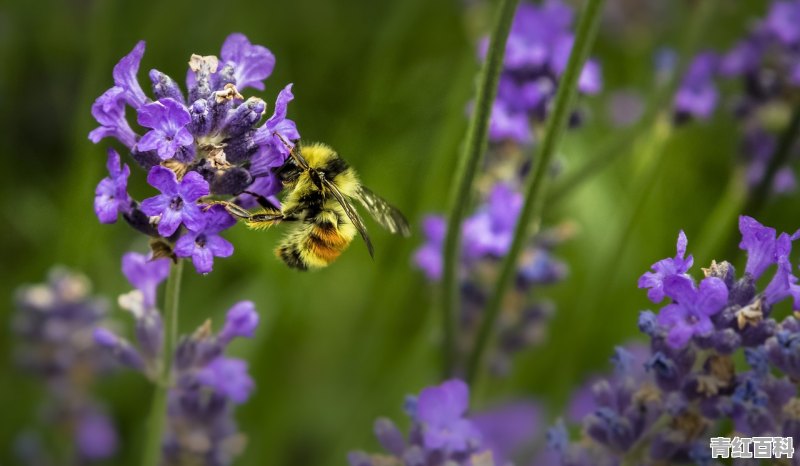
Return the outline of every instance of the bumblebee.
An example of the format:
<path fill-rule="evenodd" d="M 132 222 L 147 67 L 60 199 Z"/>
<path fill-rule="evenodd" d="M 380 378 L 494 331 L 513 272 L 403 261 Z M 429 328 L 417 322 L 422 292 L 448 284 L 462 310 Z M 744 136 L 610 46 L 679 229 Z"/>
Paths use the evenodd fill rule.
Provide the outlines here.
<path fill-rule="evenodd" d="M 285 163 L 275 171 L 287 192 L 280 210 L 260 195 L 256 197 L 262 209 L 251 212 L 233 203 L 221 202 L 231 214 L 240 219 L 251 229 L 265 229 L 282 222 L 291 223 L 291 227 L 275 250 L 275 255 L 291 268 L 305 270 L 325 267 L 335 260 L 349 245 L 357 233 L 363 239 L 371 256 L 374 256 L 374 249 L 363 221 L 350 200 L 356 199 L 378 223 L 392 233 L 398 233 L 406 237 L 410 235 L 409 225 L 404 215 L 386 201 L 361 184 L 355 171 L 330 147 L 321 143 L 316 143 L 300 146 L 299 141 L 293 148 L 281 138 L 291 153 Z"/>

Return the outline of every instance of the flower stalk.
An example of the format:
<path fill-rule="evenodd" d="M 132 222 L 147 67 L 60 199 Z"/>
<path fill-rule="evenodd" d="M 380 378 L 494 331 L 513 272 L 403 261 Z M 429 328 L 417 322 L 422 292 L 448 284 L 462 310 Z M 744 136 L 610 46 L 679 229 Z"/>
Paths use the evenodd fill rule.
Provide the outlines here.
<path fill-rule="evenodd" d="M 447 376 L 452 372 L 456 358 L 455 337 L 455 313 L 458 308 L 459 299 L 458 278 L 458 265 L 461 246 L 461 225 L 468 209 L 471 197 L 471 192 L 478 168 L 488 145 L 488 128 L 492 105 L 496 97 L 499 78 L 503 63 L 506 44 L 515 11 L 520 0 L 501 0 L 492 30 L 486 59 L 481 69 L 475 105 L 469 124 L 463 156 L 458 159 L 453 188 L 450 197 L 450 207 L 447 222 L 451 227 L 447 229 L 444 246 L 442 318 L 443 316 L 443 371 Z"/>
<path fill-rule="evenodd" d="M 535 158 L 535 165 L 527 185 L 524 205 L 517 222 L 511 247 L 503 262 L 501 271 L 492 296 L 488 302 L 475 345 L 469 357 L 467 369 L 467 380 L 473 387 L 481 366 L 483 357 L 494 328 L 505 293 L 510 285 L 515 273 L 518 257 L 531 229 L 537 230 L 547 178 L 547 173 L 561 137 L 566 127 L 573 101 L 577 92 L 577 82 L 595 38 L 604 0 L 587 0 L 578 25 L 575 42 L 564 74 L 560 81 L 555 101 L 553 112 L 548 120 L 544 138 Z M 459 225 L 452 222 L 448 225 Z"/>
<path fill-rule="evenodd" d="M 147 466 L 158 466 L 160 462 L 163 438 L 167 413 L 168 396 L 171 383 L 172 364 L 177 337 L 178 325 L 178 316 L 183 265 L 183 261 L 179 260 L 171 264 L 169 275 L 167 279 L 164 301 L 164 335 L 162 359 L 159 376 L 155 382 L 155 389 L 152 403 L 142 465 Z"/>

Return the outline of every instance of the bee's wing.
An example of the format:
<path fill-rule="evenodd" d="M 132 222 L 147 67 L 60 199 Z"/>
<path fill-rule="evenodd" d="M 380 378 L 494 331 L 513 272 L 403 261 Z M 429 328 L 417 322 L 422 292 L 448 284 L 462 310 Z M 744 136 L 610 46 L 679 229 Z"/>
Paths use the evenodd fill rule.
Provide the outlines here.
<path fill-rule="evenodd" d="M 365 208 L 376 221 L 390 232 L 394 234 L 398 233 L 405 237 L 410 236 L 410 229 L 408 221 L 400 211 L 391 205 L 384 199 L 362 185 L 358 188 L 356 197 Z"/>
<path fill-rule="evenodd" d="M 334 183 L 324 178 L 323 178 L 322 183 L 332 194 L 340 204 L 366 244 L 371 257 L 374 257 L 374 249 L 363 221 L 353 206 L 339 190 Z"/>

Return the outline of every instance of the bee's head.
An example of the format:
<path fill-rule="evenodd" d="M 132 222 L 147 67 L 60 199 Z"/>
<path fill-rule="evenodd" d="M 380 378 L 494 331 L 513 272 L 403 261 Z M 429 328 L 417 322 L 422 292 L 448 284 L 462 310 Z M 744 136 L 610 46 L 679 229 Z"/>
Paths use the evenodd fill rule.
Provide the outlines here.
<path fill-rule="evenodd" d="M 296 182 L 298 178 L 302 172 L 302 169 L 298 166 L 293 158 L 289 157 L 275 172 L 276 175 L 281 182 L 285 184 L 290 184 Z"/>

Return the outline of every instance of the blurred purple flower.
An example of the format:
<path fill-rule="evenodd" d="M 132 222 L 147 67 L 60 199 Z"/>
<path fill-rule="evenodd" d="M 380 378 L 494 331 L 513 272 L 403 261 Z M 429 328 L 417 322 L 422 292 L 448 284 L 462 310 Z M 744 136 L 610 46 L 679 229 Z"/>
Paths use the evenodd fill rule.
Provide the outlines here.
<path fill-rule="evenodd" d="M 708 119 L 717 107 L 718 97 L 718 91 L 714 79 L 717 73 L 719 57 L 712 52 L 705 52 L 696 56 L 690 65 L 686 74 L 683 78 L 675 97 L 674 106 L 678 115 L 684 115 L 702 120 Z"/>
<path fill-rule="evenodd" d="M 200 383 L 209 386 L 234 402 L 238 404 L 244 403 L 249 397 L 254 387 L 253 379 L 248 375 L 247 362 L 239 359 L 218 357 L 203 368 L 197 373 L 197 378 Z"/>
<path fill-rule="evenodd" d="M 426 242 L 418 249 L 414 255 L 414 262 L 427 276 L 430 280 L 440 280 L 442 272 L 442 247 L 446 231 L 446 223 L 445 219 L 439 216 L 429 215 L 422 220 L 422 229 Z"/>
<path fill-rule="evenodd" d="M 469 401 L 469 390 L 466 384 L 459 380 L 449 380 L 438 386 L 426 388 L 420 393 L 417 403 L 416 419 L 423 424 L 424 443 L 426 448 L 457 452 L 466 450 L 471 443 L 480 440 L 480 434 L 473 423 L 465 417 Z"/>
<path fill-rule="evenodd" d="M 218 337 L 223 344 L 226 344 L 236 337 L 252 338 L 255 330 L 259 323 L 259 316 L 255 309 L 254 303 L 250 301 L 241 301 L 233 306 L 227 313 L 225 324 Z"/>
<path fill-rule="evenodd" d="M 135 252 L 130 252 L 123 255 L 122 262 L 122 271 L 129 283 L 142 292 L 144 300 L 144 305 L 148 307 L 155 307 L 156 295 L 158 286 L 166 279 L 169 274 L 170 266 L 170 261 L 166 258 L 155 259 Z"/>

